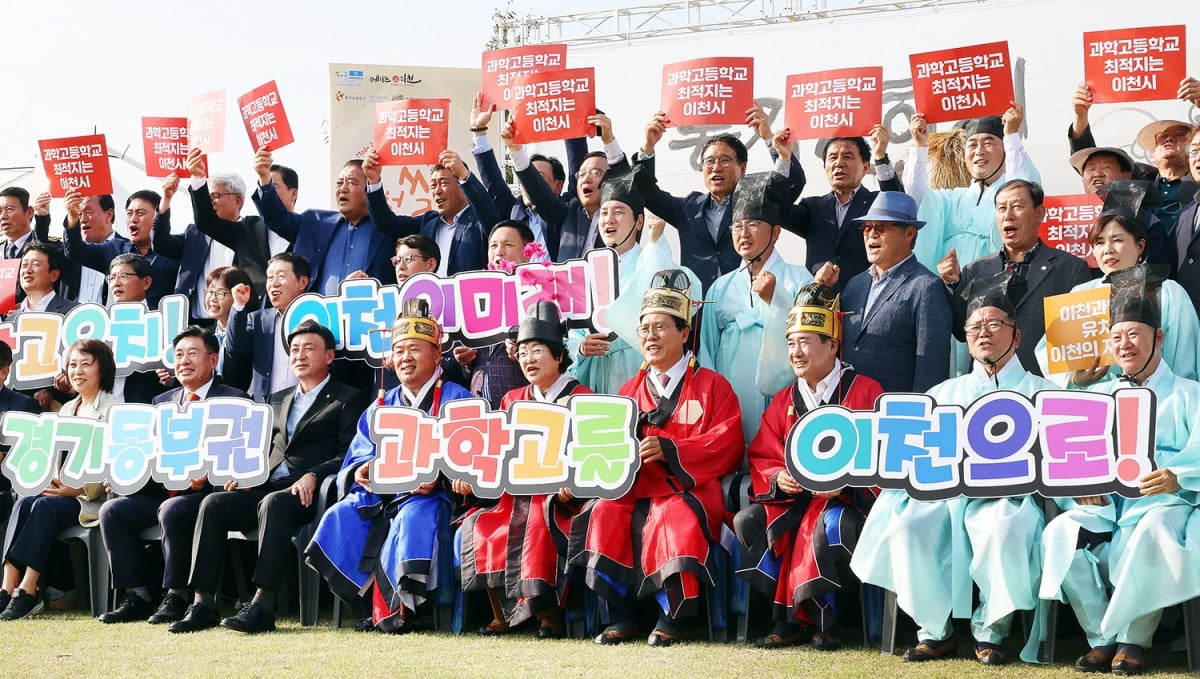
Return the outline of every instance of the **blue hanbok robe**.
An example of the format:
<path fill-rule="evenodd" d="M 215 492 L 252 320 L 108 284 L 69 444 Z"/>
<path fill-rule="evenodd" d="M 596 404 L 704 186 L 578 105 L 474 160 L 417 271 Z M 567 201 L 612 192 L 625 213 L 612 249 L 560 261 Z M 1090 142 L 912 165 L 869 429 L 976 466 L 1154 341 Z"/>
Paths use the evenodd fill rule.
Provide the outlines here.
<path fill-rule="evenodd" d="M 1007 635 L 1013 611 L 1036 608 L 1043 515 L 1032 496 L 990 499 L 968 499 L 960 497 L 939 501 L 918 501 L 899 490 L 882 491 L 865 523 L 850 566 L 862 581 L 896 592 L 898 605 L 917 622 L 919 640 L 946 640 L 952 633 L 950 617 L 970 617 L 974 637 L 979 642 L 998 643 Z M 1009 390 L 1030 396 L 1043 389 L 1054 389 L 1053 384 L 1024 370 L 1016 359 L 1009 361 L 995 377 L 988 376 L 979 364 L 971 373 L 936 385 L 928 393 L 938 402 L 967 406 L 984 394 L 996 390 Z M 980 587 L 980 605 L 971 611 L 972 580 Z"/>
<path fill-rule="evenodd" d="M 806 267 L 789 264 L 774 250 L 764 263 L 763 270 L 772 273 L 777 279 L 770 305 L 753 292 L 749 273 L 744 269 L 737 269 L 718 278 L 708 290 L 701 327 L 701 356 L 713 361 L 709 366 L 731 383 L 741 406 L 744 438 L 748 442 L 753 440 L 758 430 L 762 416 L 772 397 L 795 379 L 786 357 L 786 336 L 782 330 L 769 336 L 764 331 L 770 318 L 785 317 L 798 291 L 814 279 Z M 760 357 L 767 342 L 782 346 L 785 360 L 771 366 L 762 364 Z M 758 372 L 761 368 L 765 371 L 762 382 L 766 389 L 760 388 Z"/>

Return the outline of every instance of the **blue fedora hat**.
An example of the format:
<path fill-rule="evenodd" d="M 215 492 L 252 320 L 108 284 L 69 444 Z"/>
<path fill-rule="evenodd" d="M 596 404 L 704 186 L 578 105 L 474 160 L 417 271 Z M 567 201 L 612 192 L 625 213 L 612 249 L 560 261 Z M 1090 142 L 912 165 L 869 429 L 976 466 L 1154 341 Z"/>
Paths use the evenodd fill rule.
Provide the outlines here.
<path fill-rule="evenodd" d="M 859 223 L 874 221 L 891 222 L 914 226 L 919 229 L 926 223 L 916 219 L 917 213 L 917 205 L 913 198 L 904 192 L 881 191 L 877 195 L 867 213 L 853 221 Z"/>

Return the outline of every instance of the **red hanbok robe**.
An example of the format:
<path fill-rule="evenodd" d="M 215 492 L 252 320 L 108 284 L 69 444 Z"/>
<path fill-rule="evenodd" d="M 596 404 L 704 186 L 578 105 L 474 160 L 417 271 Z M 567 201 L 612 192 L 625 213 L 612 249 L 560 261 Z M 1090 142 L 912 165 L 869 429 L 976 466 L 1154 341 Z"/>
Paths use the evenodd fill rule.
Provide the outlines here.
<path fill-rule="evenodd" d="M 698 597 L 701 580 L 712 585 L 714 570 L 711 549 L 718 544 L 726 513 L 720 478 L 736 470 L 743 460 L 744 446 L 739 402 L 729 383 L 717 373 L 699 366 L 693 357 L 672 399 L 660 399 L 645 367 L 618 392 L 637 401 L 640 415 L 638 430 L 640 438 L 659 436 L 666 459 L 641 466 L 629 494 L 617 500 L 594 499 L 573 519 L 568 566 L 585 569 L 584 582 L 605 599 L 622 597 L 632 588 L 639 598 L 662 590 L 669 577 L 680 576 L 665 593 L 664 609 L 671 618 L 676 618 L 682 604 Z"/>
<path fill-rule="evenodd" d="M 460 530 L 462 538 L 462 556 L 461 571 L 464 590 L 500 588 L 504 591 L 504 610 L 507 623 L 514 626 L 550 607 L 563 604 L 566 593 L 565 562 L 571 520 L 577 510 L 577 503 L 561 503 L 552 495 L 516 496 L 502 494 L 494 506 L 467 516 Z M 502 399 L 500 406 L 506 410 L 515 402 L 535 400 L 530 385 L 510 390 Z M 573 395 L 595 393 L 587 387 L 575 382 L 559 395 L 557 400 L 562 401 Z"/>
<path fill-rule="evenodd" d="M 780 472 L 787 473 L 784 445 L 791 427 L 809 409 L 794 383 L 776 394 L 763 415 L 761 426 L 748 451 L 754 503 L 762 504 L 766 514 L 766 535 L 740 537 L 749 545 L 737 573 L 773 599 L 773 618 L 793 622 L 814 623 L 826 631 L 833 622 L 829 607 L 813 605 L 814 600 L 841 587 L 835 565 L 838 560 L 848 561 L 857 542 L 858 532 L 876 495 L 875 489 L 847 487 L 835 498 L 817 498 L 807 491 L 797 496 L 787 496 L 776 489 L 775 478 Z M 877 381 L 858 374 L 846 367 L 832 402 L 854 410 L 870 410 L 883 389 Z M 841 507 L 832 531 L 826 531 L 826 510 Z M 830 544 L 830 532 L 834 535 L 836 543 Z"/>

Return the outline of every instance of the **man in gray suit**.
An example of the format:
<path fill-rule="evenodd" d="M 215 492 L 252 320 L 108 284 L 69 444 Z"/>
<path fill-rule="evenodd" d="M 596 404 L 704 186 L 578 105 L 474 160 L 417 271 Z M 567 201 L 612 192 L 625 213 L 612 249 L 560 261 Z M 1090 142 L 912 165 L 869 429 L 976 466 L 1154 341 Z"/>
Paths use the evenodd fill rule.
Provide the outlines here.
<path fill-rule="evenodd" d="M 843 360 L 862 374 L 877 379 L 888 392 L 923 392 L 948 377 L 950 354 L 951 308 L 945 288 L 935 275 L 913 257 L 913 249 L 922 221 L 916 220 L 917 204 L 911 197 L 901 192 L 883 191 L 878 194 L 865 215 L 854 220 L 861 227 L 869 268 L 849 280 L 843 293 L 844 327 Z M 838 267 L 828 263 L 816 274 L 817 281 L 827 284 L 836 279 Z"/>
<path fill-rule="evenodd" d="M 939 264 L 939 275 L 952 290 L 965 289 L 973 280 L 988 278 L 1004 271 L 1012 272 L 1026 280 L 1026 290 L 1017 303 L 1017 324 L 1022 340 L 1016 354 L 1026 370 L 1037 375 L 1042 375 L 1035 354 L 1036 345 L 1045 333 L 1044 300 L 1048 297 L 1069 292 L 1076 286 L 1089 280 L 1093 276 L 1084 260 L 1069 253 L 1052 248 L 1041 242 L 1037 230 L 1045 215 L 1044 191 L 1038 184 L 1021 179 L 1007 181 L 997 192 L 995 198 L 996 220 L 1003 244 L 1000 251 L 980 258 L 959 271 L 956 263 L 944 261 Z M 956 294 L 953 299 L 955 338 L 965 342 L 963 330 L 966 317 L 966 304 Z"/>

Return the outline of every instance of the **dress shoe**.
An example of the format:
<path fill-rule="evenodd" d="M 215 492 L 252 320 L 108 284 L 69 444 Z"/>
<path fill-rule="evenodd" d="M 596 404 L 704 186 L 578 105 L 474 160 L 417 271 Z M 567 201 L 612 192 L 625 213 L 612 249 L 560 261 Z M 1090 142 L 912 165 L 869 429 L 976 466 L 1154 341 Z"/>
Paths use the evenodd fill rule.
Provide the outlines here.
<path fill-rule="evenodd" d="M 652 647 L 664 648 L 669 647 L 682 642 L 682 637 L 659 629 L 654 629 L 650 634 L 647 640 L 647 644 Z"/>
<path fill-rule="evenodd" d="M 358 621 L 353 628 L 355 632 L 373 632 L 378 630 L 372 617 L 367 617 Z"/>
<path fill-rule="evenodd" d="M 163 599 L 156 611 L 146 619 L 149 624 L 167 624 L 176 622 L 183 618 L 188 608 L 187 602 L 181 597 L 174 593 L 168 592 Z"/>
<path fill-rule="evenodd" d="M 477 632 L 482 636 L 499 636 L 508 634 L 511 628 L 505 621 L 499 620 L 492 620 L 485 626 L 479 628 Z"/>
<path fill-rule="evenodd" d="M 637 632 L 636 625 L 629 623 L 611 625 L 604 630 L 594 639 L 594 643 L 604 645 L 616 645 L 631 640 L 635 637 Z"/>
<path fill-rule="evenodd" d="M 758 648 L 770 649 L 785 648 L 795 646 L 802 645 L 808 641 L 810 638 L 806 629 L 802 629 L 794 634 L 785 636 L 775 632 L 769 634 L 755 640 L 754 645 Z"/>
<path fill-rule="evenodd" d="M 842 645 L 840 637 L 826 632 L 817 632 L 812 637 L 811 643 L 814 650 L 827 651 L 835 651 L 840 649 Z"/>
<path fill-rule="evenodd" d="M 1007 664 L 1008 658 L 1004 651 L 994 644 L 989 644 L 977 643 L 975 649 L 975 656 L 977 661 L 985 665 L 997 666 Z"/>
<path fill-rule="evenodd" d="M 1091 649 L 1086 655 L 1080 657 L 1076 662 L 1074 666 L 1077 671 L 1084 672 L 1098 672 L 1109 673 L 1112 669 L 1112 663 L 1115 650 L 1115 646 L 1105 646 Z"/>
<path fill-rule="evenodd" d="M 953 657 L 957 649 L 957 642 L 953 637 L 947 640 L 937 641 L 929 640 L 919 641 L 918 645 L 908 649 L 903 655 L 903 660 L 911 662 L 922 662 Z"/>
<path fill-rule="evenodd" d="M 186 611 L 183 617 L 169 626 L 169 631 L 173 633 L 185 633 L 194 632 L 215 627 L 221 622 L 218 611 L 201 603 L 193 603 Z"/>
<path fill-rule="evenodd" d="M 241 632 L 250 634 L 276 630 L 274 613 L 257 603 L 251 602 L 244 605 L 236 615 L 222 619 L 221 626 Z"/>
<path fill-rule="evenodd" d="M 40 596 L 29 594 L 18 588 L 16 593 L 12 595 L 8 604 L 0 615 L 0 620 L 8 621 L 21 619 L 35 615 L 44 609 L 44 604 Z"/>
<path fill-rule="evenodd" d="M 101 622 L 107 624 L 143 621 L 152 613 L 150 602 L 131 592 L 127 592 L 120 605 L 115 609 L 98 616 Z"/>
<path fill-rule="evenodd" d="M 1111 667 L 1112 674 L 1120 676 L 1142 675 L 1145 671 L 1144 650 L 1139 646 L 1128 644 L 1120 644 L 1116 650 Z"/>

